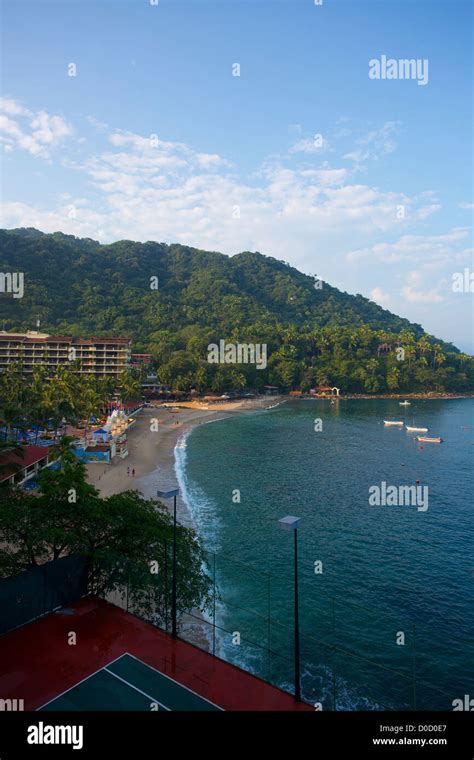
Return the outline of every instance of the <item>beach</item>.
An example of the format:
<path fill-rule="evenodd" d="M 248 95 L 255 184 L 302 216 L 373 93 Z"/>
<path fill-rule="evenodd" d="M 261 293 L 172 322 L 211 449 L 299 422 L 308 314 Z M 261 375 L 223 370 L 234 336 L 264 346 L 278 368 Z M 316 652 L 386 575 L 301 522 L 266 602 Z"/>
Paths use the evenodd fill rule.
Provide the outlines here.
<path fill-rule="evenodd" d="M 135 415 L 135 422 L 128 432 L 128 456 L 124 459 L 117 457 L 108 465 L 97 462 L 87 464 L 88 481 L 105 497 L 128 490 L 137 490 L 147 498 L 156 498 L 156 490 L 167 490 L 177 487 L 174 451 L 178 441 L 198 425 L 210 423 L 234 415 L 251 413 L 270 408 L 289 400 L 330 401 L 331 397 L 315 397 L 265 396 L 241 400 L 207 403 L 199 400 L 173 403 L 166 406 L 159 404 L 144 407 Z M 456 394 L 404 394 L 378 395 L 352 394 L 336 399 L 343 401 L 370 398 L 417 398 L 421 399 L 436 398 L 457 398 Z M 191 515 L 181 495 L 177 499 L 177 518 L 183 525 L 192 526 Z"/>
<path fill-rule="evenodd" d="M 101 495 L 105 497 L 128 490 L 137 490 L 147 498 L 156 498 L 157 489 L 166 490 L 177 487 L 175 468 L 174 450 L 180 438 L 188 434 L 193 427 L 222 419 L 232 415 L 250 413 L 269 408 L 281 402 L 283 397 L 269 396 L 210 404 L 194 401 L 173 404 L 173 409 L 179 409 L 178 412 L 159 404 L 142 408 L 135 416 L 136 421 L 128 432 L 128 445 L 129 455 L 124 459 L 116 457 L 111 464 L 105 465 L 97 462 L 87 464 L 87 480 L 98 489 Z M 177 500 L 177 515 L 180 523 L 191 526 L 191 518 L 185 502 L 180 494 Z"/>

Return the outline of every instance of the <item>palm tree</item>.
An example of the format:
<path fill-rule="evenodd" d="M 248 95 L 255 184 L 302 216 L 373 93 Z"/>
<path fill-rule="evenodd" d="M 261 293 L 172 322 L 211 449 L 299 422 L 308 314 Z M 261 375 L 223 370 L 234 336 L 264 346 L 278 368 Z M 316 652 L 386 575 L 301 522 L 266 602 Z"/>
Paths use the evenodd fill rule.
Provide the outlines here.
<path fill-rule="evenodd" d="M 141 394 L 141 386 L 139 381 L 133 373 L 129 371 L 121 373 L 119 380 L 119 386 L 118 386 L 122 401 L 140 398 Z"/>
<path fill-rule="evenodd" d="M 421 338 L 417 341 L 417 348 L 421 356 L 424 361 L 422 363 L 426 365 L 428 362 L 426 356 L 431 353 L 432 349 L 432 345 L 427 335 L 428 334 L 423 334 Z"/>
<path fill-rule="evenodd" d="M 22 378 L 17 365 L 9 365 L 0 377 L 0 418 L 5 425 L 4 440 L 7 441 L 11 436 L 11 430 L 13 426 L 21 422 L 22 404 L 26 396 L 26 389 L 22 382 Z"/>
<path fill-rule="evenodd" d="M 441 344 L 436 343 L 433 347 L 433 354 L 432 365 L 434 369 L 438 365 L 443 364 L 446 359 L 446 357 L 442 350 Z"/>
<path fill-rule="evenodd" d="M 88 376 L 84 381 L 78 401 L 77 407 L 81 417 L 85 418 L 86 422 L 85 435 L 87 441 L 89 425 L 91 416 L 99 416 L 102 409 L 103 400 L 96 389 L 94 378 Z"/>

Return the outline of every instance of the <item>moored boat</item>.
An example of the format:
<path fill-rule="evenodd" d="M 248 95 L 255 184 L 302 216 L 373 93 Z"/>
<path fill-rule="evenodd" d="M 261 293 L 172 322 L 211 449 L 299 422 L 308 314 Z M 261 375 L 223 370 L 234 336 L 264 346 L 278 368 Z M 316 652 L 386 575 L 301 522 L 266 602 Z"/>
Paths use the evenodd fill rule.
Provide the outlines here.
<path fill-rule="evenodd" d="M 421 427 L 409 426 L 407 424 L 406 429 L 406 431 L 409 432 L 424 432 L 422 433 L 428 432 L 429 428 L 425 427 Z"/>
<path fill-rule="evenodd" d="M 405 422 L 401 421 L 390 421 L 384 420 L 384 425 L 391 426 L 403 426 Z"/>
<path fill-rule="evenodd" d="M 399 405 L 403 406 L 407 406 L 411 405 L 411 402 L 410 402 L 406 400 L 402 402 L 399 402 Z"/>
<path fill-rule="evenodd" d="M 417 436 L 417 440 L 421 442 L 430 443 L 440 443 L 444 440 L 440 437 Z"/>

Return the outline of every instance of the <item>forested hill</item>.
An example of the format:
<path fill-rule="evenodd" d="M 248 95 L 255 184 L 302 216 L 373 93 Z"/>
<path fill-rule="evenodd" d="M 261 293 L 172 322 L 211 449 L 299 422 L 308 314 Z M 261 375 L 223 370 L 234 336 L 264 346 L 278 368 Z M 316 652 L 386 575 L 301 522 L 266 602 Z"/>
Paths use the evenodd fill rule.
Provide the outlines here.
<path fill-rule="evenodd" d="M 301 273 L 285 263 L 259 253 L 244 252 L 232 257 L 175 244 L 121 241 L 108 245 L 60 233 L 44 234 L 34 229 L 0 230 L 0 272 L 24 272 L 25 288 L 23 299 L 0 296 L 0 326 L 7 330 L 34 329 L 39 318 L 42 331 L 59 334 L 88 335 L 124 335 L 133 338 L 135 351 L 151 351 L 162 366 L 170 362 L 179 365 L 178 369 L 162 370 L 162 374 L 185 385 L 192 382 L 208 343 L 223 339 L 268 344 L 269 370 L 252 373 L 244 367 L 246 383 L 273 381 L 287 385 L 312 384 L 330 374 L 330 380 L 361 390 L 387 390 L 387 366 L 371 373 L 379 380 L 366 382 L 362 364 L 365 359 L 380 358 L 377 347 L 381 341 L 392 345 L 402 333 L 407 343 L 425 341 L 425 347 L 413 357 L 412 369 L 420 352 L 433 371 L 446 368 L 458 352 L 453 346 L 426 336 L 421 326 L 393 314 L 360 295 L 343 293 L 326 282 L 315 288 L 315 278 Z M 325 366 L 336 350 L 339 366 Z M 202 382 L 218 388 L 220 382 L 207 376 Z M 359 380 L 349 381 L 357 366 L 361 370 Z M 275 371 L 276 364 L 284 362 L 284 371 Z M 405 379 L 413 389 L 420 384 L 410 380 Z M 243 384 L 235 378 L 230 384 Z M 203 372 L 214 370 L 200 366 Z M 429 348 L 436 343 L 436 352 Z"/>
<path fill-rule="evenodd" d="M 59 233 L 44 234 L 32 228 L 0 232 L 1 271 L 23 271 L 25 275 L 25 295 L 12 306 L 11 300 L 1 299 L 0 319 L 10 328 L 33 328 L 39 316 L 43 330 L 52 329 L 60 333 L 129 334 L 144 348 L 154 331 L 167 328 L 180 329 L 190 324 L 215 329 L 225 336 L 236 327 L 258 323 L 291 325 L 311 328 L 366 325 L 372 328 L 396 332 L 408 327 L 418 338 L 423 332 L 422 328 L 392 314 L 364 297 L 348 295 L 325 283 L 318 290 L 313 279 L 280 261 L 257 253 L 244 252 L 233 257 L 177 245 L 123 241 L 108 245 Z M 152 276 L 158 277 L 158 292 L 150 288 Z"/>

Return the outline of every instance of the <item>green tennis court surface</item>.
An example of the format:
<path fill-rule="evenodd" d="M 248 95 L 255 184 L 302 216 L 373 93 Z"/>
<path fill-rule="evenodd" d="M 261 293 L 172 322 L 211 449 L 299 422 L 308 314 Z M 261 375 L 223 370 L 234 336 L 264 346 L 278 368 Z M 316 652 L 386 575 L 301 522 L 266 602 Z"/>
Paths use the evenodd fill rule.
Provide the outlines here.
<path fill-rule="evenodd" d="M 76 710 L 87 711 L 113 710 L 150 711 L 154 710 L 177 711 L 209 711 L 221 709 L 191 690 L 127 653 L 112 662 L 44 705 L 39 710 L 72 711 Z"/>

